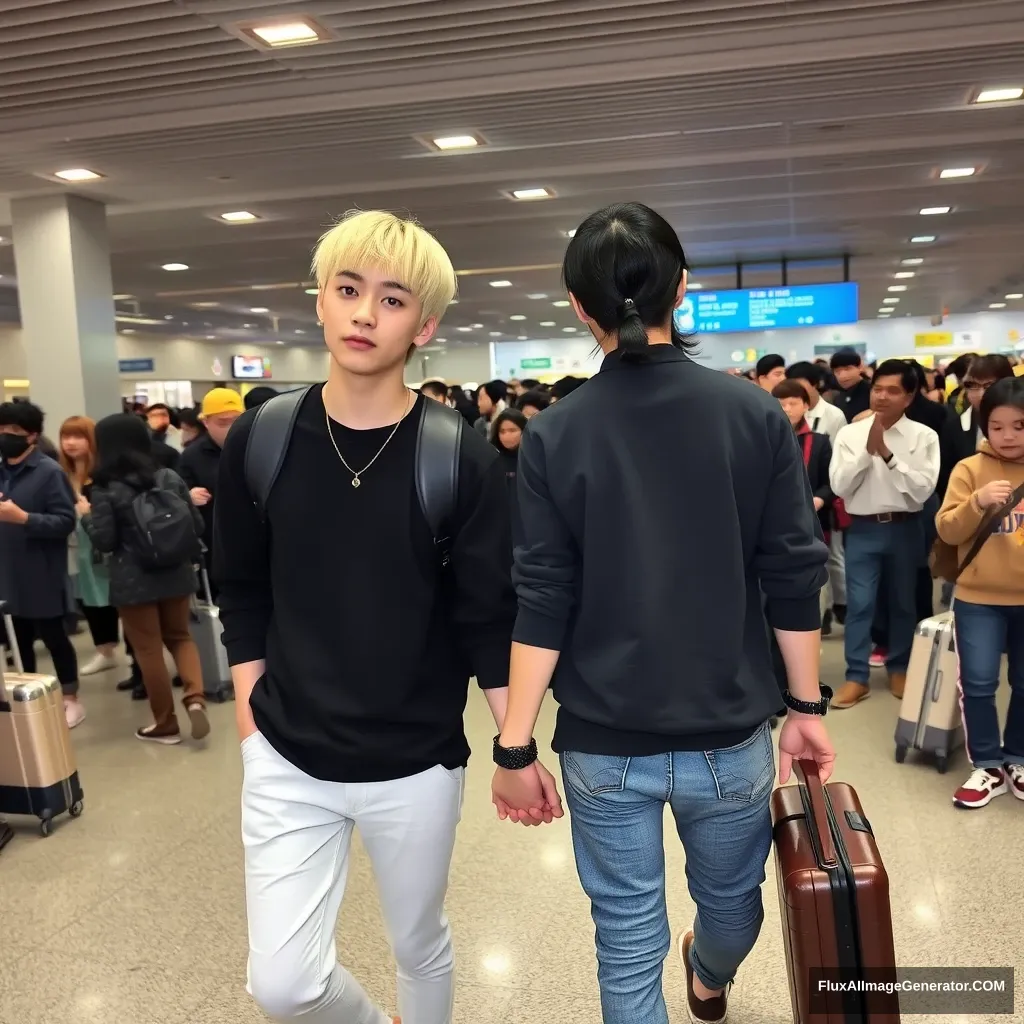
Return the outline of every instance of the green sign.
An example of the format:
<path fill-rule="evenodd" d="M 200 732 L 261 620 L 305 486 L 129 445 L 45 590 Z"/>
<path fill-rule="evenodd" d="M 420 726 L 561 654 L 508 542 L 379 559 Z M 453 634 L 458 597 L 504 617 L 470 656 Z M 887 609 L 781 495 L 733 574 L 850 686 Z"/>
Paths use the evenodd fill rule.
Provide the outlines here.
<path fill-rule="evenodd" d="M 520 367 L 524 370 L 550 370 L 552 366 L 552 360 L 548 357 L 536 357 L 534 358 L 525 358 L 520 361 Z"/>

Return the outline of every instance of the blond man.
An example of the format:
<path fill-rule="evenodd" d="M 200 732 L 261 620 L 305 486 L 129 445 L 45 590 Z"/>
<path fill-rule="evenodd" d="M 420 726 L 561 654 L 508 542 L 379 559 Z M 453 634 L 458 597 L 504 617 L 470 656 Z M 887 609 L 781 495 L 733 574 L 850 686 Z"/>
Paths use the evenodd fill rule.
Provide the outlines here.
<path fill-rule="evenodd" d="M 451 559 L 439 565 L 434 538 L 417 497 L 417 438 L 427 399 L 406 389 L 403 370 L 411 353 L 431 340 L 457 286 L 452 263 L 439 242 L 418 225 L 384 212 L 351 213 L 322 237 L 314 255 L 318 313 L 330 357 L 328 380 L 299 396 L 283 460 L 264 502 L 252 493 L 246 460 L 265 454 L 248 446 L 258 416 L 289 397 L 283 395 L 241 416 L 225 443 L 218 492 L 216 565 L 225 643 L 232 668 L 243 763 L 242 819 L 249 932 L 249 990 L 274 1020 L 323 1024 L 450 1024 L 453 999 L 453 950 L 443 906 L 469 751 L 462 722 L 470 675 L 478 678 L 500 728 L 505 710 L 510 639 L 517 606 L 510 580 L 511 546 L 503 469 L 484 437 L 466 429 L 459 440 L 457 497 L 448 527 Z M 381 906 L 398 969 L 398 1019 L 378 1008 L 337 958 L 334 935 L 344 892 L 353 830 L 358 830 L 376 876 Z M 547 818 L 562 812 L 551 777 Z"/>

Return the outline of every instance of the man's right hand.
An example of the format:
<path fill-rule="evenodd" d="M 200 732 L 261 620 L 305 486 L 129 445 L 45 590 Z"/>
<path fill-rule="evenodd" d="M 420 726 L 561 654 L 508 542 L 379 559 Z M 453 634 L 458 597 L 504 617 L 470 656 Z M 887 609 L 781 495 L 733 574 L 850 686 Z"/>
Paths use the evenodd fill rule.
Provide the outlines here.
<path fill-rule="evenodd" d="M 992 481 L 975 491 L 975 498 L 978 506 L 984 509 L 997 508 L 1009 500 L 1014 491 L 1012 484 L 1006 480 Z"/>
<path fill-rule="evenodd" d="M 212 498 L 211 494 L 207 489 L 200 487 L 190 489 L 190 496 L 192 501 L 195 506 L 200 507 L 209 503 Z"/>
<path fill-rule="evenodd" d="M 791 776 L 793 761 L 802 759 L 813 760 L 818 764 L 821 780 L 824 784 L 831 775 L 836 755 L 831 743 L 822 717 L 814 715 L 805 715 L 790 710 L 787 714 L 779 736 L 779 782 L 784 785 Z"/>

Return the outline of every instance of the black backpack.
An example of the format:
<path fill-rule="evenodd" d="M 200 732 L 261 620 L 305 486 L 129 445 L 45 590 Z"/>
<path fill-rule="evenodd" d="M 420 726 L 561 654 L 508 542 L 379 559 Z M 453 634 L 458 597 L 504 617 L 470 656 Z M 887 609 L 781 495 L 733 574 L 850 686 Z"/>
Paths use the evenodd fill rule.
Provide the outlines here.
<path fill-rule="evenodd" d="M 150 569 L 172 568 L 194 561 L 201 549 L 189 502 L 174 491 L 163 487 L 158 482 L 155 486 L 141 492 L 133 499 L 131 508 L 136 532 L 135 552 L 143 566 Z"/>
<path fill-rule="evenodd" d="M 447 568 L 450 560 L 451 534 L 450 523 L 458 498 L 459 457 L 464 419 L 461 414 L 433 400 L 427 399 L 422 402 L 415 455 L 415 482 L 420 505 L 433 537 L 441 567 Z M 296 419 L 303 400 L 315 385 L 278 395 L 259 406 L 247 439 L 244 466 L 245 479 L 255 505 L 263 517 L 270 493 L 284 462 Z"/>

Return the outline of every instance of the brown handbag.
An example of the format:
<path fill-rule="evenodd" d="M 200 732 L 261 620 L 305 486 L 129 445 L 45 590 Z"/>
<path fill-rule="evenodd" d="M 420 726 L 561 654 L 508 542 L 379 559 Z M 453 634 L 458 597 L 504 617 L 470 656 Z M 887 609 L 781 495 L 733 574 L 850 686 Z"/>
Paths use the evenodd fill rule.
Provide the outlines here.
<path fill-rule="evenodd" d="M 1024 485 L 1023 483 L 999 509 L 986 512 L 963 562 L 959 562 L 958 547 L 947 543 L 937 537 L 930 552 L 929 561 L 932 577 L 955 583 L 963 573 L 976 558 L 987 541 L 994 533 L 996 525 L 1024 499 Z"/>

